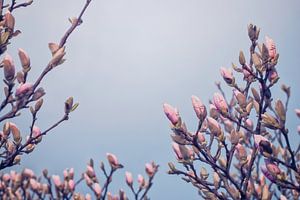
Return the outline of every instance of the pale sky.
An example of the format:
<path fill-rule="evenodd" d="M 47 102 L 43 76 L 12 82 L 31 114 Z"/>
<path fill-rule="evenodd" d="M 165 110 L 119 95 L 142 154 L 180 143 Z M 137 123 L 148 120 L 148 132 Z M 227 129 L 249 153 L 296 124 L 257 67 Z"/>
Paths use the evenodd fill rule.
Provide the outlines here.
<path fill-rule="evenodd" d="M 63 169 L 74 167 L 78 175 L 85 170 L 86 164 L 91 157 L 98 163 L 106 160 L 105 153 L 111 152 L 117 155 L 125 169 L 118 172 L 111 191 L 116 193 L 118 188 L 127 188 L 124 179 L 125 170 L 132 171 L 135 176 L 139 173 L 144 173 L 144 163 L 154 160 L 161 166 L 150 194 L 151 199 L 199 199 L 197 191 L 178 177 L 167 175 L 167 163 L 171 161 L 175 162 L 175 157 L 172 151 L 169 124 L 162 111 L 162 105 L 165 101 L 177 107 L 190 130 L 195 130 L 197 123 L 191 104 L 190 98 L 193 94 L 199 96 L 207 104 L 209 99 L 216 90 L 213 82 L 220 79 L 219 70 L 221 66 L 230 67 L 231 62 L 238 63 L 238 54 L 241 49 L 246 53 L 250 46 L 247 34 L 247 25 L 252 22 L 261 28 L 261 42 L 267 34 L 276 42 L 280 58 L 277 68 L 281 78 L 279 84 L 285 83 L 292 87 L 292 96 L 289 109 L 289 125 L 292 139 L 298 137 L 296 133 L 297 120 L 292 110 L 299 107 L 300 97 L 299 91 L 300 43 L 300 5 L 299 1 L 237 1 L 163 0 L 93 0 L 83 19 L 84 23 L 72 34 L 67 44 L 67 62 L 50 73 L 42 83 L 47 93 L 44 106 L 39 115 L 37 124 L 43 131 L 63 114 L 63 103 L 68 96 L 73 96 L 80 104 L 77 111 L 71 114 L 70 120 L 50 133 L 30 156 L 24 155 L 20 169 L 27 166 L 40 173 L 44 168 L 48 168 L 51 174 L 62 173 Z M 32 70 L 29 80 L 33 81 L 46 65 L 50 58 L 50 52 L 47 47 L 48 42 L 58 42 L 62 35 L 69 26 L 68 18 L 78 14 L 85 0 L 45 0 L 41 1 L 35 0 L 32 6 L 25 9 L 16 10 L 16 27 L 22 31 L 21 35 L 14 39 L 8 51 L 16 59 L 17 48 L 24 48 L 31 56 Z M 29 114 L 24 113 L 16 122 L 26 131 L 30 125 Z M 278 86 L 273 93 L 275 98 L 283 96 Z"/>

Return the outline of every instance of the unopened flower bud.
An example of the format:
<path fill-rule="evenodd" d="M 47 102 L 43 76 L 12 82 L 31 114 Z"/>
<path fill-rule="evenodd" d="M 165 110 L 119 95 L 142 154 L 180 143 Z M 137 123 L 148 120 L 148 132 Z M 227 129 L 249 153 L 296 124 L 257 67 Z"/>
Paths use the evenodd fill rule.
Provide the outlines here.
<path fill-rule="evenodd" d="M 255 53 L 253 54 L 252 55 L 252 60 L 255 67 L 259 72 L 262 72 L 263 70 L 263 68 L 261 60 L 257 54 Z"/>
<path fill-rule="evenodd" d="M 198 97 L 193 95 L 191 98 L 192 100 L 192 104 L 195 112 L 198 118 L 202 121 L 206 118 L 207 114 L 206 108 L 205 106 Z"/>
<path fill-rule="evenodd" d="M 22 173 L 23 176 L 27 178 L 31 178 L 34 177 L 34 173 L 31 169 L 25 168 Z"/>
<path fill-rule="evenodd" d="M 25 95 L 31 91 L 32 91 L 33 87 L 34 86 L 30 83 L 23 83 L 25 84 L 20 84 L 20 85 L 16 90 L 16 91 L 15 95 L 19 97 L 23 96 L 24 95 Z"/>
<path fill-rule="evenodd" d="M 17 143 L 20 143 L 21 141 L 21 136 L 20 131 L 17 126 L 13 123 L 10 123 L 10 129 L 12 133 L 14 141 Z"/>
<path fill-rule="evenodd" d="M 139 187 L 142 188 L 145 186 L 145 181 L 144 177 L 140 174 L 138 176 L 138 180 L 137 180 L 139 184 Z"/>
<path fill-rule="evenodd" d="M 246 62 L 245 57 L 243 51 L 240 51 L 239 56 L 239 61 L 242 66 L 245 65 Z"/>
<path fill-rule="evenodd" d="M 281 122 L 284 123 L 285 123 L 286 117 L 286 112 L 283 104 L 281 100 L 277 100 L 275 104 L 275 110 L 280 119 Z"/>
<path fill-rule="evenodd" d="M 164 112 L 167 117 L 174 126 L 179 122 L 179 114 L 177 109 L 172 107 L 171 105 L 165 103 L 164 105 L 163 103 L 163 106 Z"/>
<path fill-rule="evenodd" d="M 238 159 L 242 161 L 243 162 L 247 160 L 247 152 L 244 146 L 238 143 L 235 148 L 237 153 L 236 155 Z"/>
<path fill-rule="evenodd" d="M 54 54 L 49 64 L 49 65 L 54 67 L 60 64 L 61 64 L 62 60 L 63 62 L 63 57 L 64 57 L 66 53 L 65 52 L 65 47 L 61 47 L 63 48 L 59 48 Z"/>
<path fill-rule="evenodd" d="M 28 69 L 30 66 L 30 59 L 28 55 L 24 50 L 20 48 L 18 53 L 22 66 L 24 69 Z"/>
<path fill-rule="evenodd" d="M 112 167 L 117 167 L 119 164 L 117 157 L 113 154 L 109 153 L 106 154 L 106 155 L 109 162 Z"/>
<path fill-rule="evenodd" d="M 15 24 L 15 19 L 13 15 L 12 16 L 11 12 L 7 11 L 5 15 L 4 14 L 5 25 L 9 30 L 9 31 L 13 32 Z"/>
<path fill-rule="evenodd" d="M 96 192 L 97 197 L 99 197 L 101 195 L 102 189 L 100 185 L 98 184 L 100 183 L 94 183 L 93 187 L 95 194 Z"/>
<path fill-rule="evenodd" d="M 216 108 L 222 113 L 227 113 L 228 111 L 228 107 L 226 101 L 222 95 L 218 93 L 215 93 L 213 97 L 213 102 Z"/>
<path fill-rule="evenodd" d="M 125 172 L 126 183 L 130 186 L 133 184 L 133 178 L 131 173 L 129 172 Z"/>
<path fill-rule="evenodd" d="M 74 191 L 75 187 L 75 183 L 73 179 L 72 179 L 68 181 L 68 186 L 71 191 Z"/>
<path fill-rule="evenodd" d="M 272 84 L 276 83 L 279 79 L 279 77 L 276 69 L 272 69 L 269 73 L 268 79 Z"/>
<path fill-rule="evenodd" d="M 282 128 L 281 127 L 279 123 L 278 123 L 277 119 L 268 113 L 265 113 L 261 115 L 262 119 L 262 123 L 267 127 L 274 130 Z"/>
<path fill-rule="evenodd" d="M 60 187 L 62 183 L 61 182 L 60 177 L 57 175 L 53 175 L 52 178 L 53 182 L 56 187 Z"/>
<path fill-rule="evenodd" d="M 235 80 L 233 76 L 233 74 L 231 70 L 229 69 L 227 69 L 223 67 L 221 67 L 220 70 L 221 75 L 226 83 L 230 85 L 233 84 L 234 84 Z"/>
<path fill-rule="evenodd" d="M 208 126 L 208 127 L 212 134 L 217 137 L 221 134 L 221 128 L 218 122 L 214 119 L 210 117 L 207 118 Z"/>
<path fill-rule="evenodd" d="M 276 46 L 273 40 L 270 38 L 266 36 L 265 41 L 266 39 L 266 46 L 268 50 L 270 58 L 272 59 L 276 57 L 277 52 L 276 51 Z"/>
<path fill-rule="evenodd" d="M 95 172 L 93 167 L 89 165 L 87 165 L 87 167 L 86 174 L 91 178 L 93 178 L 95 176 Z"/>
<path fill-rule="evenodd" d="M 237 101 L 240 106 L 240 107 L 245 108 L 247 104 L 245 95 L 236 89 L 235 90 L 234 88 L 233 93 Z"/>
<path fill-rule="evenodd" d="M 155 171 L 154 166 L 152 164 L 148 163 L 146 163 L 145 168 L 145 170 L 149 177 L 152 177 L 154 175 Z"/>
<path fill-rule="evenodd" d="M 2 62 L 3 68 L 4 66 L 4 76 L 7 81 L 12 81 L 14 79 L 15 73 L 15 66 L 11 56 L 7 54 L 4 58 Z"/>

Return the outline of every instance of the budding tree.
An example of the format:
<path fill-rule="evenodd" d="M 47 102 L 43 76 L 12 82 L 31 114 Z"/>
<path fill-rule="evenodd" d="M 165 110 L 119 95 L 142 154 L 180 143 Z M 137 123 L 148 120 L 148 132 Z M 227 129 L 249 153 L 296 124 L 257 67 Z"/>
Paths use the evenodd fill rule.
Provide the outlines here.
<path fill-rule="evenodd" d="M 72 96 L 67 99 L 64 105 L 64 112 L 61 118 L 48 128 L 42 129 L 37 126 L 37 116 L 43 105 L 43 98 L 46 93 L 44 88 L 40 86 L 43 80 L 49 73 L 60 65 L 64 63 L 66 54 L 65 47 L 68 39 L 71 34 L 82 22 L 82 17 L 92 0 L 86 0 L 84 5 L 78 16 L 70 18 L 71 25 L 67 30 L 58 43 L 49 43 L 49 47 L 52 57 L 39 76 L 36 80 L 30 80 L 31 63 L 29 55 L 22 49 L 18 50 L 20 65 L 20 69 L 17 68 L 14 60 L 7 52 L 7 47 L 13 38 L 18 36 L 21 32 L 15 28 L 15 18 L 13 14 L 16 9 L 29 6 L 34 2 L 32 0 L 18 4 L 15 0 L 8 1 L 0 0 L 0 55 L 4 55 L 0 66 L 3 70 L 4 74 L 4 98 L 0 104 L 0 121 L 3 125 L 3 129 L 0 133 L 0 175 L 0 199 L 6 200 L 11 199 L 88 199 L 111 199 L 115 200 L 120 199 L 128 199 L 124 191 L 120 189 L 119 193 L 115 195 L 108 191 L 109 186 L 112 181 L 114 173 L 123 167 L 114 154 L 107 153 L 107 158 L 109 170 L 102 161 L 98 167 L 103 173 L 103 177 L 99 177 L 96 172 L 96 167 L 92 158 L 87 165 L 86 171 L 80 174 L 78 180 L 75 180 L 75 173 L 73 168 L 65 169 L 62 178 L 57 175 L 49 175 L 47 169 L 44 170 L 42 175 L 38 176 L 30 169 L 26 168 L 20 172 L 12 171 L 8 173 L 3 173 L 3 169 L 19 164 L 23 155 L 32 153 L 38 144 L 40 145 L 45 136 L 52 130 L 63 122 L 69 119 L 69 114 L 78 107 L 78 103 L 74 103 Z M 134 187 L 133 175 L 129 172 L 125 172 L 125 180 L 129 188 L 132 193 L 133 199 L 148 199 L 147 194 L 153 183 L 153 179 L 158 170 L 158 166 L 153 162 L 146 164 L 145 169 L 148 178 L 138 174 L 138 186 Z M 29 130 L 20 130 L 17 124 L 11 122 L 12 119 L 16 118 L 24 112 L 31 112 L 31 122 Z M 90 189 L 91 193 L 82 194 L 78 185 L 84 182 Z"/>
<path fill-rule="evenodd" d="M 177 109 L 168 104 L 163 104 L 164 112 L 171 123 L 173 147 L 178 163 L 184 167 L 178 168 L 174 163 L 169 163 L 169 174 L 180 175 L 184 181 L 192 184 L 203 198 L 208 199 L 270 199 L 274 198 L 281 199 L 298 199 L 300 191 L 300 144 L 293 148 L 290 142 L 291 137 L 297 138 L 294 132 L 290 134 L 286 124 L 286 116 L 290 94 L 290 88 L 285 85 L 281 87 L 286 96 L 285 101 L 279 99 L 275 100 L 271 92 L 273 87 L 280 80 L 276 69 L 279 56 L 274 41 L 268 36 L 262 44 L 258 42 L 260 29 L 250 23 L 248 27 L 248 35 L 250 39 L 250 54 L 248 63 L 243 52 L 239 52 L 239 66 L 233 64 L 231 69 L 221 68 L 220 73 L 227 86 L 232 89 L 232 93 L 226 98 L 220 83 L 216 83 L 219 92 L 215 93 L 209 103 L 209 110 L 197 96 L 192 96 L 192 105 L 199 121 L 195 132 L 189 131 L 181 118 Z M 242 84 L 236 79 L 239 75 L 243 78 Z M 300 117 L 300 110 L 296 110 L 297 116 Z"/>

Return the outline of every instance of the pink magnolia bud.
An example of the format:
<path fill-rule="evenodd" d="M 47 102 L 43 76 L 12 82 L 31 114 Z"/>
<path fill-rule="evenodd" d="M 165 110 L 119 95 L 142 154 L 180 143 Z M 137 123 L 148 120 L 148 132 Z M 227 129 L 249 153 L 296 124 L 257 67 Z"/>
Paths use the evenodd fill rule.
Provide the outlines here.
<path fill-rule="evenodd" d="M 231 133 L 231 132 L 234 128 L 234 126 L 232 122 L 230 120 L 226 119 L 223 121 L 225 130 L 229 133 Z"/>
<path fill-rule="evenodd" d="M 226 83 L 231 84 L 235 83 L 234 82 L 234 79 L 232 71 L 229 69 L 227 69 L 223 67 L 221 67 L 220 70 L 221 75 Z"/>
<path fill-rule="evenodd" d="M 52 177 L 54 184 L 56 187 L 60 187 L 62 183 L 61 182 L 60 177 L 57 175 L 53 175 Z"/>
<path fill-rule="evenodd" d="M 6 80 L 8 81 L 12 81 L 14 79 L 15 73 L 15 66 L 11 56 L 7 54 L 3 60 L 2 62 L 4 69 L 4 75 Z"/>
<path fill-rule="evenodd" d="M 217 119 L 219 116 L 219 112 L 216 107 L 215 105 L 211 104 L 209 106 L 209 113 L 210 117 L 215 118 L 213 119 Z"/>
<path fill-rule="evenodd" d="M 271 38 L 267 37 L 265 38 L 266 42 L 266 46 L 268 50 L 270 58 L 272 59 L 275 58 L 277 53 L 276 52 L 276 46 L 274 42 Z"/>
<path fill-rule="evenodd" d="M 25 168 L 23 171 L 22 175 L 26 177 L 30 178 L 34 177 L 34 172 L 30 169 Z"/>
<path fill-rule="evenodd" d="M 272 69 L 269 74 L 268 79 L 271 83 L 277 80 L 279 77 L 277 72 L 276 69 Z"/>
<path fill-rule="evenodd" d="M 69 176 L 72 180 L 74 176 L 74 168 L 70 168 L 69 171 Z"/>
<path fill-rule="evenodd" d="M 247 154 L 246 150 L 244 146 L 238 143 L 235 148 L 237 152 L 237 157 L 238 159 L 243 161 L 247 160 Z"/>
<path fill-rule="evenodd" d="M 16 90 L 16 96 L 22 96 L 26 94 L 32 90 L 33 89 L 33 85 L 30 83 L 23 83 L 25 84 L 20 84 L 20 85 Z"/>
<path fill-rule="evenodd" d="M 100 185 L 98 184 L 100 183 L 94 183 L 93 188 L 97 196 L 100 196 L 102 191 L 102 189 Z"/>
<path fill-rule="evenodd" d="M 84 178 L 86 182 L 87 185 L 90 186 L 94 183 L 93 182 L 91 178 L 86 174 L 88 173 L 84 173 Z"/>
<path fill-rule="evenodd" d="M 183 157 L 179 147 L 179 144 L 175 143 L 172 143 L 172 147 L 176 155 L 176 158 L 179 160 L 183 159 Z"/>
<path fill-rule="evenodd" d="M 126 171 L 125 174 L 126 182 L 130 187 L 133 183 L 133 178 L 131 173 Z"/>
<path fill-rule="evenodd" d="M 67 179 L 68 177 L 68 172 L 66 168 L 63 172 L 64 178 Z"/>
<path fill-rule="evenodd" d="M 198 118 L 203 121 L 206 118 L 207 114 L 206 108 L 205 106 L 198 97 L 193 95 L 191 98 L 192 100 L 192 104 L 195 112 Z"/>
<path fill-rule="evenodd" d="M 87 167 L 86 174 L 90 177 L 94 177 L 95 176 L 95 172 L 93 167 L 89 165 L 87 165 Z"/>
<path fill-rule="evenodd" d="M 165 103 L 164 105 L 163 103 L 163 106 L 164 112 L 167 117 L 171 122 L 174 126 L 175 125 L 179 122 L 179 114 L 177 109 L 172 107 L 171 105 Z"/>
<path fill-rule="evenodd" d="M 18 54 L 23 68 L 26 69 L 30 66 L 30 59 L 28 55 L 24 50 L 20 48 Z"/>
<path fill-rule="evenodd" d="M 145 181 L 144 177 L 140 174 L 138 176 L 138 181 L 140 189 L 141 188 L 145 186 Z"/>
<path fill-rule="evenodd" d="M 119 165 L 118 159 L 117 158 L 114 154 L 108 153 L 106 155 L 109 162 L 111 166 L 115 167 Z"/>
<path fill-rule="evenodd" d="M 41 131 L 39 127 L 35 126 L 34 126 L 32 130 L 32 135 L 33 137 L 37 137 L 41 135 Z"/>
<path fill-rule="evenodd" d="M 245 108 L 247 104 L 245 95 L 236 89 L 235 90 L 234 88 L 233 93 L 239 105 L 243 108 Z"/>
<path fill-rule="evenodd" d="M 300 109 L 295 109 L 296 116 L 297 115 L 300 119 Z"/>
<path fill-rule="evenodd" d="M 217 109 L 223 113 L 227 113 L 228 111 L 228 107 L 226 102 L 224 98 L 221 94 L 217 93 L 215 93 L 213 97 L 213 103 Z"/>
<path fill-rule="evenodd" d="M 212 134 L 217 137 L 221 134 L 221 128 L 218 122 L 214 119 L 210 117 L 207 118 L 208 126 L 208 127 Z"/>
<path fill-rule="evenodd" d="M 35 179 L 31 178 L 29 182 L 31 187 L 33 190 L 37 190 L 39 185 L 37 181 Z"/>
<path fill-rule="evenodd" d="M 198 132 L 198 136 L 197 134 L 198 137 L 197 137 L 200 144 L 205 144 L 206 142 L 206 140 L 204 134 L 202 132 Z"/>
<path fill-rule="evenodd" d="M 145 168 L 145 170 L 149 177 L 152 177 L 154 175 L 155 171 L 155 170 L 152 164 L 148 163 L 146 163 Z"/>
<path fill-rule="evenodd" d="M 5 26 L 11 31 L 15 30 L 14 29 L 15 24 L 15 20 L 12 14 L 10 13 L 12 12 L 7 11 L 5 15 L 4 16 L 5 22 Z"/>
<path fill-rule="evenodd" d="M 72 179 L 68 181 L 68 186 L 71 191 L 74 191 L 75 187 L 75 183 L 73 179 Z"/>

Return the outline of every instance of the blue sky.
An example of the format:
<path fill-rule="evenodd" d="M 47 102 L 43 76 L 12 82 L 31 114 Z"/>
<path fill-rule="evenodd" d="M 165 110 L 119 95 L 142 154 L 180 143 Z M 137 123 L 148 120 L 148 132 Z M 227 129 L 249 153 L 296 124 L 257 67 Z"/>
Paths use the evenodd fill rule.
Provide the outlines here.
<path fill-rule="evenodd" d="M 144 163 L 154 160 L 161 166 L 150 196 L 154 199 L 199 199 L 196 191 L 177 177 L 166 175 L 167 163 L 175 160 L 171 147 L 169 124 L 162 111 L 162 103 L 167 102 L 178 107 L 183 118 L 190 130 L 195 130 L 197 121 L 192 109 L 190 98 L 194 93 L 206 103 L 215 91 L 214 81 L 220 80 L 219 70 L 221 66 L 230 67 L 231 62 L 238 63 L 238 54 L 240 50 L 248 51 L 249 45 L 247 33 L 247 25 L 252 22 L 261 28 L 260 42 L 267 35 L 275 40 L 280 57 L 277 68 L 281 78 L 279 83 L 285 83 L 292 87 L 292 96 L 289 109 L 289 125 L 292 139 L 297 137 L 296 127 L 299 122 L 295 117 L 293 110 L 299 106 L 300 98 L 298 90 L 299 83 L 300 25 L 299 21 L 300 5 L 299 1 L 224 1 L 174 0 L 93 0 L 83 19 L 84 23 L 76 30 L 67 43 L 67 61 L 52 72 L 42 83 L 47 93 L 44 106 L 39 115 L 37 125 L 44 129 L 57 120 L 63 113 L 63 103 L 67 97 L 72 96 L 80 103 L 78 110 L 72 114 L 71 119 L 50 133 L 30 156 L 25 155 L 20 168 L 29 167 L 40 173 L 46 167 L 52 174 L 61 173 L 64 168 L 74 167 L 77 172 L 84 172 L 86 164 L 91 157 L 98 163 L 105 158 L 105 152 L 111 152 L 117 155 L 122 164 L 136 175 L 144 171 Z M 53 0 L 49 1 L 34 1 L 33 5 L 25 9 L 20 9 L 15 12 L 17 22 L 15 26 L 23 32 L 13 41 L 8 51 L 16 58 L 18 47 L 25 49 L 31 57 L 32 71 L 29 79 L 34 80 L 46 65 L 50 58 L 50 52 L 47 47 L 48 42 L 58 42 L 64 32 L 69 26 L 68 17 L 76 16 L 84 4 L 84 0 Z M 111 191 L 116 192 L 118 187 L 126 188 L 124 177 L 125 169 L 117 174 Z M 24 114 L 16 121 L 25 131 L 29 126 L 28 114 Z M 275 98 L 283 96 L 278 87 L 274 91 Z"/>

